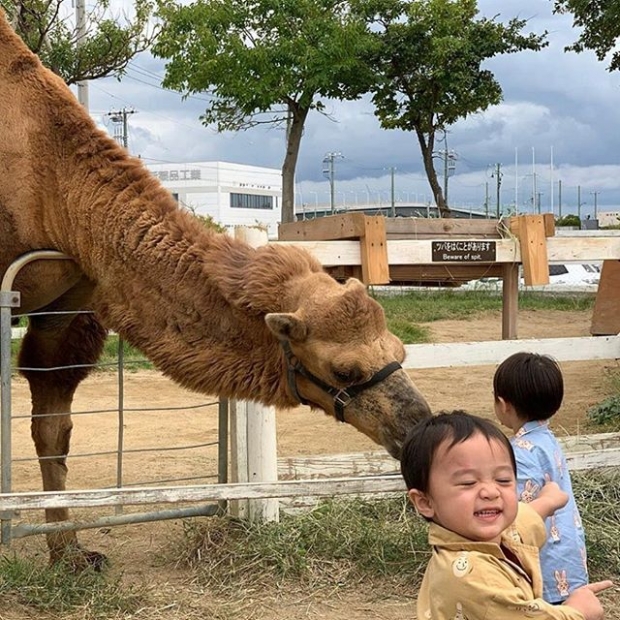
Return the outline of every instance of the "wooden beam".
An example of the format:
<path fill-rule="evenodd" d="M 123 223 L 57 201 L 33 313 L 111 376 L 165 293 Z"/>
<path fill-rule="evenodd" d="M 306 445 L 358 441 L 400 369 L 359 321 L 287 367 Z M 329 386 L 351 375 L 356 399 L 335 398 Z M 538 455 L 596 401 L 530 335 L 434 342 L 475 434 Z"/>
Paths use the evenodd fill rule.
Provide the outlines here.
<path fill-rule="evenodd" d="M 351 213 L 339 215 L 329 216 L 296 222 L 279 224 L 278 239 L 282 241 L 321 241 L 345 239 L 354 239 L 362 237 L 366 234 L 365 220 L 367 216 L 362 213 Z"/>
<path fill-rule="evenodd" d="M 437 368 L 473 365 L 496 365 L 512 354 L 521 351 L 528 351 L 552 355 L 557 361 L 583 361 L 601 359 L 613 360 L 620 357 L 620 336 L 600 336 L 596 337 L 553 338 L 472 342 L 417 344 L 405 345 L 406 357 L 402 366 L 406 369 Z"/>
<path fill-rule="evenodd" d="M 393 239 L 443 239 L 447 237 L 458 238 L 500 238 L 497 220 L 474 220 L 453 218 L 447 219 L 401 218 L 386 218 L 386 231 L 388 240 Z"/>
<path fill-rule="evenodd" d="M 607 260 L 603 262 L 594 308 L 590 332 L 593 336 L 600 335 L 608 335 L 620 333 L 620 260 L 614 261 Z"/>
<path fill-rule="evenodd" d="M 548 259 L 550 263 L 580 262 L 584 263 L 607 260 L 620 260 L 620 236 L 598 237 L 586 236 L 556 236 L 547 239 Z M 276 241 L 271 243 L 296 246 L 308 250 L 325 266 L 361 265 L 359 242 L 348 240 L 341 241 L 308 241 L 304 242 Z M 433 265 L 431 246 L 432 239 L 407 240 L 389 240 L 387 244 L 389 265 Z M 496 263 L 508 263 L 521 262 L 521 254 L 518 241 L 514 239 L 494 239 L 497 248 Z"/>

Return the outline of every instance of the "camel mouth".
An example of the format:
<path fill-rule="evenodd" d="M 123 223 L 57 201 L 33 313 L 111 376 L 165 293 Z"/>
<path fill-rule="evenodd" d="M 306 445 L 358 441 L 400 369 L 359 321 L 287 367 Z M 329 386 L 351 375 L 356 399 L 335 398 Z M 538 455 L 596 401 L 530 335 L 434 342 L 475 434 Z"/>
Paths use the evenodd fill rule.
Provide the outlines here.
<path fill-rule="evenodd" d="M 401 456 L 402 450 L 402 444 L 394 445 L 395 444 L 391 445 L 384 446 L 388 453 L 395 459 L 399 461 Z"/>

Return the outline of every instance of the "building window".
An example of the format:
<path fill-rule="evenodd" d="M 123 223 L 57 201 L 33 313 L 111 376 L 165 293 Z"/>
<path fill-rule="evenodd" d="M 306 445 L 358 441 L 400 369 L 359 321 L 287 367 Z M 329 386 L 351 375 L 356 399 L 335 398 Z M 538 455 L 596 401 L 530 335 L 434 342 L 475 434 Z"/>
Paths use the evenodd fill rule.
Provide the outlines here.
<path fill-rule="evenodd" d="M 231 208 L 258 209 L 273 210 L 273 196 L 258 195 L 250 194 L 230 193 L 230 204 Z"/>

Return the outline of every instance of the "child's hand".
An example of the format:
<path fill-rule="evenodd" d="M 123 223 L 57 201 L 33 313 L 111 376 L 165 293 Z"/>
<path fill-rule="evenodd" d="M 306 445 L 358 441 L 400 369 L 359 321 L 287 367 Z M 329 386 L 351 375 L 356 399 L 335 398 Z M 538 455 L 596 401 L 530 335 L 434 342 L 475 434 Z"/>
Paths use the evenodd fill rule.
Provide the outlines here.
<path fill-rule="evenodd" d="M 569 498 L 568 494 L 561 490 L 557 483 L 548 480 L 542 488 L 536 498 L 530 502 L 530 506 L 544 519 L 548 517 L 567 504 Z"/>
<path fill-rule="evenodd" d="M 604 581 L 602 582 L 592 583 L 574 590 L 564 602 L 563 605 L 571 606 L 581 612 L 586 620 L 602 620 L 604 617 L 604 611 L 601 604 L 597 598 L 596 594 L 614 585 L 611 581 Z"/>

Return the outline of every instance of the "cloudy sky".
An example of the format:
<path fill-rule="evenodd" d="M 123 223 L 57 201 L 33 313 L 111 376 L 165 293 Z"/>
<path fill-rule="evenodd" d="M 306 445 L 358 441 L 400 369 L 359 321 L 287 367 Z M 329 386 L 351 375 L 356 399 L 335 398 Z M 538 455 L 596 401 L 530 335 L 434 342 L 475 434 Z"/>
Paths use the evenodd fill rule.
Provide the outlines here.
<path fill-rule="evenodd" d="M 544 211 L 559 212 L 561 183 L 561 213 L 576 213 L 579 194 L 582 215 L 615 208 L 620 204 L 620 73 L 609 73 L 590 51 L 579 55 L 563 49 L 576 38 L 571 16 L 552 15 L 552 0 L 478 0 L 481 13 L 504 21 L 516 16 L 528 20 L 528 31 L 549 31 L 550 46 L 539 52 L 526 52 L 493 59 L 488 64 L 504 90 L 503 103 L 452 125 L 447 135 L 448 148 L 456 153 L 456 168 L 449 180 L 449 199 L 451 206 L 482 209 L 488 194 L 489 208 L 493 213 L 496 206 L 498 163 L 500 171 L 502 205 L 532 212 L 534 195 Z M 149 163 L 207 161 L 218 160 L 280 168 L 284 154 L 283 130 L 254 128 L 245 132 L 220 134 L 201 125 L 198 119 L 207 101 L 198 95 L 184 100 L 176 93 L 161 89 L 164 64 L 145 53 L 132 62 L 126 75 L 120 82 L 114 79 L 97 80 L 90 85 L 90 111 L 97 121 L 112 129 L 108 112 L 126 107 L 136 110 L 129 118 L 129 149 Z M 298 167 L 296 201 L 310 209 L 329 202 L 329 185 L 323 173 L 323 159 L 330 151 L 342 154 L 335 162 L 335 190 L 337 206 L 359 203 L 388 204 L 390 200 L 390 168 L 395 168 L 395 196 L 397 201 L 429 201 L 430 191 L 422 169 L 420 152 L 414 134 L 381 130 L 368 100 L 328 103 L 329 119 L 317 113 L 310 114 L 301 148 Z"/>

